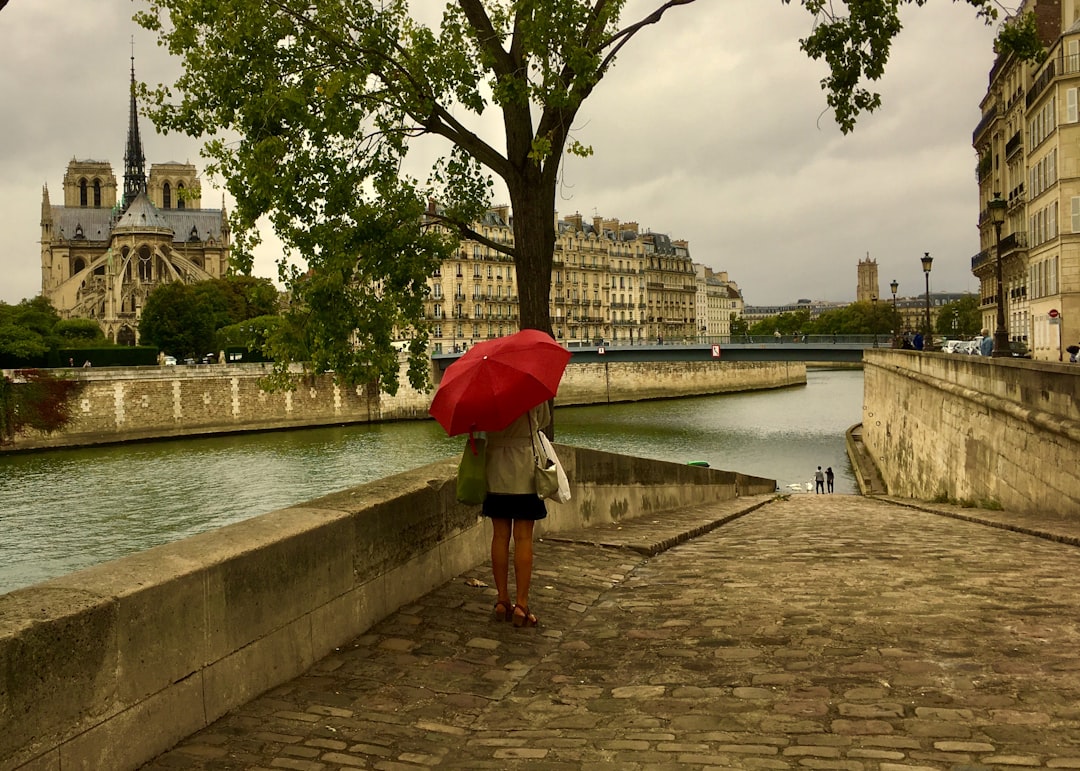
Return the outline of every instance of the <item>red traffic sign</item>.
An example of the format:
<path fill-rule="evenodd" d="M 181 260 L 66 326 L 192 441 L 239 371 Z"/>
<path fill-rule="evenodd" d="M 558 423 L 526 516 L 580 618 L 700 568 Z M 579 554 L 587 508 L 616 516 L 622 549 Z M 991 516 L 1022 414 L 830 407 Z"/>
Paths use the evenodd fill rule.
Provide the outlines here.
<path fill-rule="evenodd" d="M 1050 309 L 1052 310 L 1048 311 L 1048 316 L 1051 318 L 1058 318 L 1060 312 L 1056 309 Z"/>

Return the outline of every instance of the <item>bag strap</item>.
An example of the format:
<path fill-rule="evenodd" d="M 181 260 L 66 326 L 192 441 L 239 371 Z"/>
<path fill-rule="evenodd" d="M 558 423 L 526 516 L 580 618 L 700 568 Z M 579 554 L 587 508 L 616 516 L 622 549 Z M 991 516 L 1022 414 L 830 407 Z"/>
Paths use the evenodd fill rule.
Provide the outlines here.
<path fill-rule="evenodd" d="M 540 464 L 540 460 L 541 454 L 538 450 L 536 442 L 539 429 L 533 427 L 532 411 L 531 409 L 527 412 L 530 428 L 530 435 L 534 456 L 534 460 L 538 466 Z"/>

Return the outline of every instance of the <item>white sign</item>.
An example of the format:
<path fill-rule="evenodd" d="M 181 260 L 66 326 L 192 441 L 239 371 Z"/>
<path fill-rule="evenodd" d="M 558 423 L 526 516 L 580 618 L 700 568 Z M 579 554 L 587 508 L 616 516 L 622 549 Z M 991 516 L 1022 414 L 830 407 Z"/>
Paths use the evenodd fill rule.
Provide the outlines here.
<path fill-rule="evenodd" d="M 598 355 L 604 355 L 606 351 L 604 347 L 602 347 L 604 346 L 598 347 L 597 351 Z"/>
<path fill-rule="evenodd" d="M 721 350 L 719 345 L 711 345 L 712 358 L 719 359 L 721 356 Z"/>

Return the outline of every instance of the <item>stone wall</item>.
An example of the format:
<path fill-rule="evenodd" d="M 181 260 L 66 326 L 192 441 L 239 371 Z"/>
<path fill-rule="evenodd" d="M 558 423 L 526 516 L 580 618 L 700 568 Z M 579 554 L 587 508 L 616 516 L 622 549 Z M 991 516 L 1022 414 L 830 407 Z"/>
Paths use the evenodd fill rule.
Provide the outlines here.
<path fill-rule="evenodd" d="M 1080 517 L 1080 367 L 1066 364 L 886 350 L 865 353 L 863 443 L 879 468 L 890 495 L 928 500 L 941 496 L 978 505 L 997 504 L 1011 511 L 1049 513 Z"/>
<path fill-rule="evenodd" d="M 491 531 L 479 521 L 478 508 L 459 505 L 455 498 L 456 461 L 451 459 L 248 520 L 0 596 L 0 770 L 132 770 L 259 694 L 301 674 L 336 647 L 347 644 L 385 616 L 488 558 Z M 666 511 L 744 496 L 770 496 L 776 482 L 734 473 L 556 445 L 572 483 L 573 500 L 552 506 L 538 533 L 550 533 L 647 516 L 661 518 Z"/>
<path fill-rule="evenodd" d="M 258 386 L 269 365 L 245 364 L 74 370 L 70 375 L 87 385 L 76 401 L 72 425 L 49 436 L 35 432 L 18 435 L 12 444 L 0 445 L 0 451 L 82 445 L 206 434 L 426 418 L 431 395 L 412 388 L 403 374 L 398 394 L 390 396 L 373 387 L 346 388 L 334 384 L 330 374 L 308 379 L 295 391 L 268 393 Z M 777 362 L 743 363 L 717 362 L 615 362 L 569 365 L 556 404 L 574 405 L 696 395 L 806 384 L 805 364 Z"/>
<path fill-rule="evenodd" d="M 806 384 L 806 364 L 801 362 L 743 362 L 693 361 L 616 362 L 570 364 L 560 386 L 557 405 L 575 405 L 679 397 L 774 388 Z"/>

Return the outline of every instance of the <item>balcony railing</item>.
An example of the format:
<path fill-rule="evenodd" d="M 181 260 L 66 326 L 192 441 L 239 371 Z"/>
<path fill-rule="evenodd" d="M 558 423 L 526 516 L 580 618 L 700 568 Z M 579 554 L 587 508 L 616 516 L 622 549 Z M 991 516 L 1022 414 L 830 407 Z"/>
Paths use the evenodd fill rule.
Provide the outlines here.
<path fill-rule="evenodd" d="M 998 115 L 998 108 L 995 103 L 982 118 L 973 133 L 973 144 L 977 144 L 979 138 L 994 121 Z M 1029 98 L 1030 100 L 1030 91 Z"/>
<path fill-rule="evenodd" d="M 1022 145 L 1022 132 L 1018 130 L 1006 143 L 1005 150 L 1006 159 L 1009 159 Z"/>
<path fill-rule="evenodd" d="M 1028 249 L 1027 231 L 1017 231 L 1006 236 L 1001 239 L 1001 248 L 1004 256 L 1014 251 Z"/>

